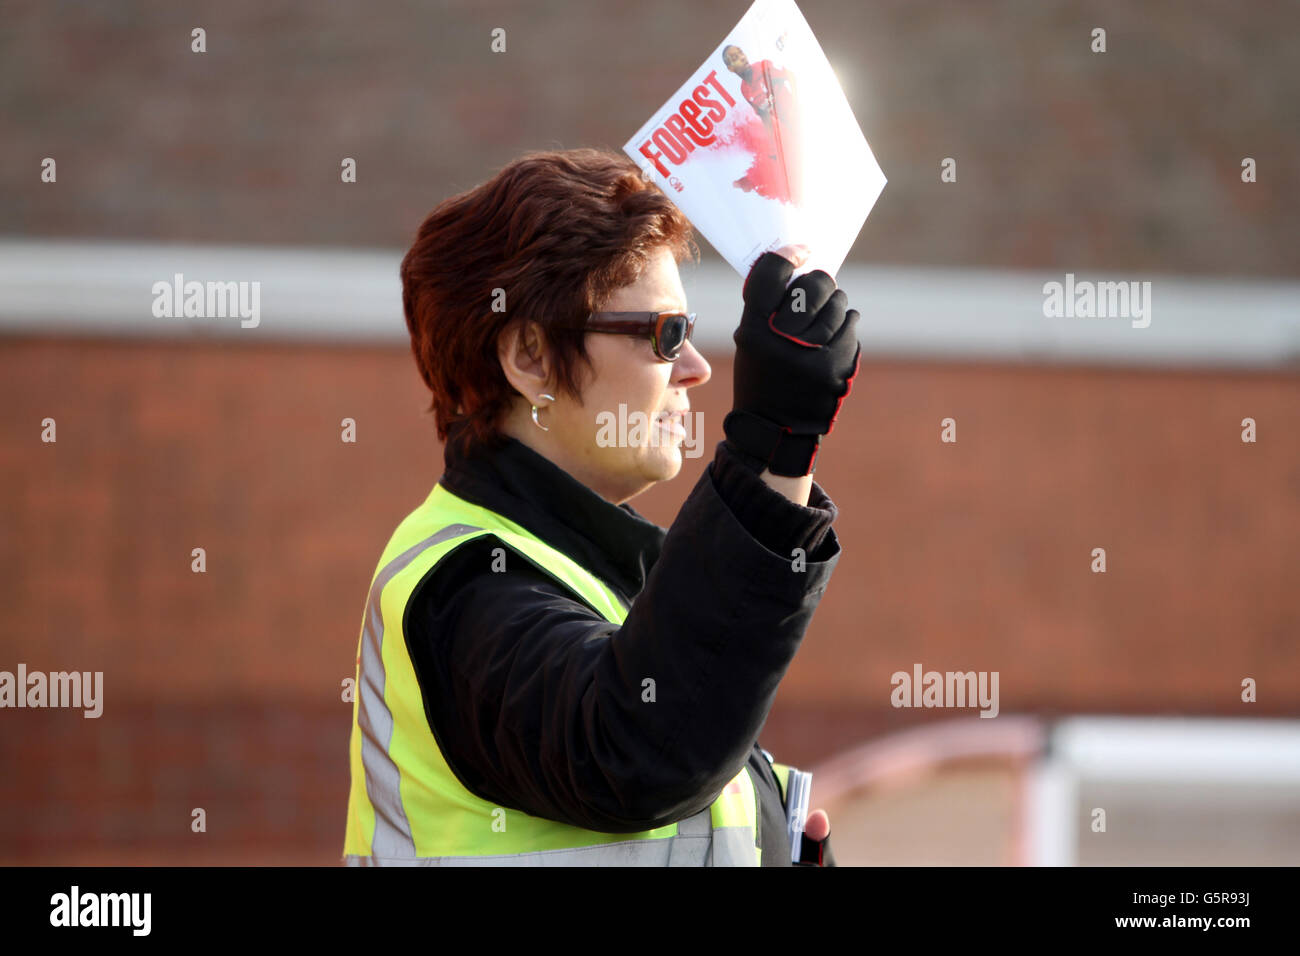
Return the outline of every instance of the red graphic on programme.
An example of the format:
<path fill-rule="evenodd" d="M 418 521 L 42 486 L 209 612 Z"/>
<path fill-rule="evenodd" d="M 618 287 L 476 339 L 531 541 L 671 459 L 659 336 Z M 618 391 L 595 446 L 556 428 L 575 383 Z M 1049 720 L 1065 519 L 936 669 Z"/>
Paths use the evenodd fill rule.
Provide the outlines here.
<path fill-rule="evenodd" d="M 735 139 L 753 158 L 750 169 L 732 185 L 746 192 L 754 191 L 767 198 L 798 205 L 802 199 L 802 143 L 795 77 L 791 71 L 779 68 L 768 59 L 751 64 L 740 46 L 730 45 L 723 50 L 723 58 L 729 70 L 741 79 L 741 94 L 753 109 L 755 117 L 738 128 Z"/>

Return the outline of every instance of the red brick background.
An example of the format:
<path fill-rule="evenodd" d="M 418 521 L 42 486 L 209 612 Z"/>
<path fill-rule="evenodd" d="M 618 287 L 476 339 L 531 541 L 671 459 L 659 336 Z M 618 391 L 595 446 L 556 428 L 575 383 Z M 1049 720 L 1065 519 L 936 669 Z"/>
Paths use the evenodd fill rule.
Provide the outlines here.
<path fill-rule="evenodd" d="M 180 5 L 124 0 L 98 5 L 9 0 L 0 37 L 0 198 L 4 233 L 404 248 L 435 203 L 482 181 L 528 148 L 621 147 L 703 62 L 749 6 L 748 0 L 704 4 L 693 0 L 406 3 L 379 8 L 369 0 L 188 0 Z M 845 88 L 846 96 L 889 181 L 849 261 L 1273 276 L 1300 274 L 1300 245 L 1294 241 L 1300 161 L 1294 38 L 1300 30 L 1300 7 L 1291 0 L 1253 0 L 1248 4 L 1175 0 L 800 0 L 799 6 Z M 42 158 L 58 161 L 58 185 L 39 181 Z M 190 52 L 190 30 L 207 29 L 207 53 Z M 940 162 L 957 160 L 957 183 L 940 183 Z M 344 156 L 357 160 L 357 182 L 339 181 Z M 1241 160 L 1256 159 L 1258 182 L 1241 183 Z M 1095 27 L 1107 30 L 1107 52 L 1090 51 Z M 490 51 L 495 28 L 506 30 L 506 52 Z"/>
<path fill-rule="evenodd" d="M 406 350 L 6 338 L 0 365 L 0 669 L 104 671 L 104 716 L 92 721 L 66 710 L 0 713 L 0 862 L 333 862 L 342 850 L 350 706 L 340 701 L 341 679 L 351 675 L 367 584 L 391 528 L 424 497 L 442 469 L 421 386 Z M 1120 712 L 1273 716 L 1300 713 L 1300 442 L 1300 376 L 1284 374 L 867 363 L 819 462 L 818 478 L 838 504 L 844 557 L 783 687 L 762 741 L 783 759 L 809 765 L 865 737 L 943 714 L 889 707 L 889 674 L 918 662 L 930 670 L 999 670 L 1002 713 Z M 713 381 L 692 393 L 712 451 L 730 395 L 728 362 L 713 359 Z M 709 456 L 635 502 L 650 518 L 667 525 Z M 1240 680 L 1259 680 L 1259 703 L 1240 703 Z M 957 444 L 939 442 L 941 418 L 957 419 Z M 1240 419 L 1255 417 L 1260 441 L 1242 444 Z M 1107 549 L 1107 574 L 1090 573 L 1092 547 Z M 357 444 L 339 440 L 343 417 L 357 420 Z M 57 444 L 39 441 L 43 418 L 57 420 Z M 206 548 L 207 573 L 191 572 L 191 548 Z M 206 809 L 207 833 L 190 832 L 192 808 Z"/>
<path fill-rule="evenodd" d="M 339 684 L 351 674 L 366 587 L 391 528 L 425 496 L 442 467 L 421 387 L 406 349 L 0 338 L 0 669 L 104 671 L 104 717 L 51 710 L 0 711 L 0 863 L 333 862 L 342 850 L 349 715 Z M 889 674 L 911 668 L 999 670 L 1002 713 L 1300 714 L 1300 375 L 876 362 L 866 365 L 817 470 L 839 508 L 843 558 L 762 738 L 782 759 L 807 766 L 862 738 L 943 715 L 889 707 Z M 749 4 L 468 3 L 264 2 L 63 4 L 14 0 L 0 28 L 0 230 L 9 235 L 405 248 L 428 209 L 531 149 L 621 145 L 698 65 Z M 799 0 L 889 181 L 849 261 L 1152 274 L 1297 276 L 1300 152 L 1294 48 L 1300 8 L 1289 0 L 1191 4 L 1180 0 L 926 0 Z M 712 448 L 729 402 L 728 363 L 714 359 L 714 380 L 696 395 Z M 666 525 L 708 458 L 636 504 Z M 1240 680 L 1259 680 L 1258 703 L 1240 703 Z M 938 442 L 943 417 L 957 419 L 958 443 Z M 1107 574 L 1089 573 L 1092 548 L 1107 549 Z M 939 182 L 942 158 L 958 160 L 958 183 Z M 189 52 L 193 27 L 208 30 L 208 53 Z M 1242 157 L 1258 160 L 1258 183 L 1240 182 Z M 357 183 L 340 183 L 341 158 L 357 159 Z M 357 420 L 357 444 L 340 442 L 341 418 Z M 1241 443 L 1240 420 L 1258 421 L 1259 442 Z M 39 181 L 45 156 L 58 160 L 57 184 Z M 39 441 L 43 418 L 57 420 L 58 443 Z M 1095 26 L 1107 29 L 1107 53 L 1089 52 Z M 207 810 L 207 833 L 190 832 L 192 808 Z M 207 573 L 190 572 L 192 548 L 206 549 Z M 495 27 L 507 29 L 507 53 L 489 51 Z"/>

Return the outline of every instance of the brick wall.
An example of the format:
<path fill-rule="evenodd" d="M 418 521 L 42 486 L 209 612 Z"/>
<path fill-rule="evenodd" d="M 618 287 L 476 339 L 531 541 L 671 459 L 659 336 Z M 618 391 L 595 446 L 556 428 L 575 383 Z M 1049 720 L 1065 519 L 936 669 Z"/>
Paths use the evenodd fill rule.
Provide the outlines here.
<path fill-rule="evenodd" d="M 40 235 L 405 247 L 434 204 L 483 180 L 528 148 L 620 147 L 704 60 L 749 5 L 672 0 L 643 4 L 580 0 L 552 3 L 409 2 L 377 8 L 366 0 L 266 3 L 261 0 L 202 0 L 177 6 L 132 0 L 96 5 L 9 2 L 0 36 L 0 114 L 6 151 L 0 161 L 0 200 L 5 232 Z M 1248 6 L 1175 0 L 872 0 L 801 0 L 800 6 L 836 70 L 889 182 L 852 254 L 853 261 L 1263 275 L 1300 274 L 1300 244 L 1294 243 L 1300 151 L 1293 39 L 1300 27 L 1300 7 L 1289 0 L 1252 0 Z M 190 52 L 190 30 L 207 29 L 207 53 Z M 56 185 L 38 178 L 45 156 L 59 163 Z M 357 183 L 340 183 L 342 158 L 357 160 Z M 957 160 L 957 183 L 940 183 L 940 161 Z M 1258 161 L 1258 182 L 1239 180 L 1245 155 Z M 1107 52 L 1090 52 L 1093 28 L 1107 29 Z M 490 52 L 491 30 L 506 29 L 506 53 Z"/>
<path fill-rule="evenodd" d="M 332 862 L 340 853 L 347 787 L 348 710 L 339 687 L 352 670 L 366 586 L 391 528 L 425 496 L 442 467 L 420 384 L 406 350 L 7 338 L 0 353 L 0 669 L 104 671 L 104 715 L 96 721 L 57 710 L 0 712 L 0 862 Z M 928 668 L 999 670 L 1002 713 L 1124 712 L 1274 716 L 1300 713 L 1300 602 L 1296 587 L 1300 548 L 1300 377 L 1282 374 L 867 363 L 819 464 L 818 477 L 841 509 L 842 563 L 781 690 L 763 741 L 784 759 L 808 765 L 857 740 L 952 712 L 891 709 L 889 675 L 918 661 Z M 692 394 L 712 448 L 730 397 L 728 361 L 716 360 L 712 382 Z M 667 525 L 708 457 L 635 502 L 652 519 Z M 1260 681 L 1258 704 L 1241 704 L 1239 684 L 1248 675 Z M 1258 422 L 1259 442 L 1242 444 L 1239 422 L 1248 415 Z M 958 443 L 939 443 L 939 420 L 957 419 Z M 1091 548 L 1107 548 L 1107 574 L 1090 574 Z M 341 418 L 357 420 L 357 444 L 340 441 Z M 39 441 L 43 418 L 57 420 L 57 444 Z M 208 832 L 190 832 L 192 808 L 206 809 Z M 193 547 L 206 549 L 207 573 L 191 572 Z"/>

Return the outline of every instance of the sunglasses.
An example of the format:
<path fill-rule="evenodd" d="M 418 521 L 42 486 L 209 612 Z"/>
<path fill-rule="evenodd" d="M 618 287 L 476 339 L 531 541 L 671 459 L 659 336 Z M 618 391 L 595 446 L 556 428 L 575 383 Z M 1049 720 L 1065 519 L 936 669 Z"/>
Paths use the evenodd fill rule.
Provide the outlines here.
<path fill-rule="evenodd" d="M 656 356 L 663 361 L 676 362 L 684 345 L 692 336 L 697 313 L 663 312 L 595 312 L 579 327 L 587 331 L 644 336 L 649 335 Z"/>

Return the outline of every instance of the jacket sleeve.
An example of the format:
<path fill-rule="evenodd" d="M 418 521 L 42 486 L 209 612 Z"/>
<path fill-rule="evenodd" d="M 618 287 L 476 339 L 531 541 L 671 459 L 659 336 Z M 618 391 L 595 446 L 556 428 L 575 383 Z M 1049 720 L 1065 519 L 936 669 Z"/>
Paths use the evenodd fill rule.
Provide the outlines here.
<path fill-rule="evenodd" d="M 599 832 L 635 832 L 666 825 L 704 809 L 744 765 L 841 552 L 833 529 L 834 505 L 817 485 L 806 509 L 763 485 L 758 475 L 732 471 L 727 481 L 753 530 L 744 526 L 721 496 L 714 475 L 717 458 L 694 488 L 668 531 L 659 558 L 621 627 L 607 621 L 518 553 L 508 552 L 506 571 L 493 574 L 491 551 L 503 543 L 490 535 L 466 544 L 441 561 L 417 589 L 408 608 L 406 632 L 429 723 L 450 768 L 469 791 L 497 805 Z M 796 542 L 812 545 L 800 571 L 789 554 Z"/>

